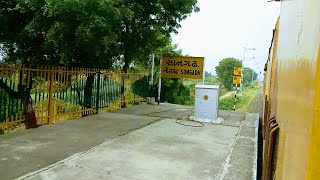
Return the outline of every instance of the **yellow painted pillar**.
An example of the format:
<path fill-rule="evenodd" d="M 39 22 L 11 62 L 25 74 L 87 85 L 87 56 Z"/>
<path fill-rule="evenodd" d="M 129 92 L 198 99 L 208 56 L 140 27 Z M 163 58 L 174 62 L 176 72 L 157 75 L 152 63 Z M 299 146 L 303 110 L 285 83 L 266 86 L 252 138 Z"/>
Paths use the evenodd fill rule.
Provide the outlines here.
<path fill-rule="evenodd" d="M 53 95 L 54 91 L 54 68 L 52 67 L 53 68 L 49 68 L 50 75 L 49 76 L 49 94 L 48 111 L 48 124 L 51 124 L 53 120 L 53 116 L 54 112 L 53 113 L 54 108 L 53 99 L 54 93 Z"/>

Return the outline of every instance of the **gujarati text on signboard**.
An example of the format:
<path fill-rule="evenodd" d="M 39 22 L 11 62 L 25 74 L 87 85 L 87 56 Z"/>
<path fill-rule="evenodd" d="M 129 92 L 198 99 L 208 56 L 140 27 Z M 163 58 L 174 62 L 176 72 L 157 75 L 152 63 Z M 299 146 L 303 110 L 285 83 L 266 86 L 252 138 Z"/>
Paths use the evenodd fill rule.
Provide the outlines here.
<path fill-rule="evenodd" d="M 199 79 L 203 79 L 203 75 L 204 57 L 190 57 L 170 56 L 163 56 L 162 58 L 161 77 L 174 78 L 182 78 Z"/>

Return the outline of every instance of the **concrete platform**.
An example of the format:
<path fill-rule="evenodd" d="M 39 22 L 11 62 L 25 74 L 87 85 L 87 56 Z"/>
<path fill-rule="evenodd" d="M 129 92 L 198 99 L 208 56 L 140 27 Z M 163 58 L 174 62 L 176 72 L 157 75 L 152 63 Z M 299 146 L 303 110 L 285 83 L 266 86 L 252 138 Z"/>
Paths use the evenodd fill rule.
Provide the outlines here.
<path fill-rule="evenodd" d="M 0 136 L 0 180 L 12 179 L 47 166 L 75 154 L 83 152 L 106 141 L 123 135 L 157 121 L 161 119 L 157 117 L 141 116 L 123 114 L 103 113 L 102 114 L 85 117 L 80 119 L 72 120 L 61 123 L 50 125 L 44 125 L 36 129 L 25 130 L 11 133 Z"/>
<path fill-rule="evenodd" d="M 69 179 L 76 177 L 83 179 L 98 179 L 99 176 L 103 175 L 107 178 L 116 177 L 120 178 L 143 179 L 205 179 L 219 177 L 223 169 L 225 159 L 227 156 L 236 136 L 238 129 L 234 127 L 207 125 L 202 128 L 185 127 L 177 124 L 171 119 L 166 119 L 157 123 L 131 133 L 118 139 L 103 143 L 102 145 L 87 153 L 67 161 L 62 162 L 54 167 L 38 174 L 30 179 L 41 179 L 53 177 L 56 179 L 60 179 L 64 178 Z M 91 172 L 96 172 L 97 174 L 92 176 Z M 83 175 L 83 170 L 88 172 Z"/>
<path fill-rule="evenodd" d="M 116 113 L 105 113 L 59 124 L 41 127 L 37 129 L 14 133 L 8 135 L 0 136 L 0 171 L 1 179 L 10 179 L 21 176 L 17 179 L 241 179 L 255 179 L 256 153 L 256 130 L 258 119 L 257 114 L 243 114 L 226 111 L 220 111 L 220 115 L 226 120 L 220 125 L 206 124 L 202 127 L 189 127 L 176 124 L 176 118 L 182 121 L 192 114 L 192 107 L 168 104 L 163 104 L 159 106 L 143 104 L 139 106 L 121 110 Z"/>

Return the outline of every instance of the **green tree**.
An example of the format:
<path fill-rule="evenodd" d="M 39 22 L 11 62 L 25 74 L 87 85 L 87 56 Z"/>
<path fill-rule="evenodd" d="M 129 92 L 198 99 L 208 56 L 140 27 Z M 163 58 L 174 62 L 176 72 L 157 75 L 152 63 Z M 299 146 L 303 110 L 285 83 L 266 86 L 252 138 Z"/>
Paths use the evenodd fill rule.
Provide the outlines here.
<path fill-rule="evenodd" d="M 107 1 L 103 0 L 70 0 L 66 1 L 54 0 L 32 0 L 28 1 L 16 0 L 1 2 L 0 13 L 0 22 L 2 25 L 0 29 L 0 41 L 5 47 L 7 51 L 7 61 L 20 62 L 25 64 L 50 65 L 64 65 L 82 67 L 107 67 L 111 65 L 111 58 L 108 53 L 111 52 L 110 45 L 116 43 L 117 38 L 120 31 L 118 24 L 120 17 L 120 13 L 114 0 Z"/>
<path fill-rule="evenodd" d="M 188 16 L 191 12 L 200 10 L 196 6 L 197 0 L 159 0 L 151 2 L 147 0 L 67 0 L 63 1 L 59 0 L 8 0 L 10 1 L 0 0 L 0 44 L 3 44 L 7 57 L 7 62 L 42 65 L 64 65 L 81 67 L 106 68 L 110 68 L 114 62 L 121 64 L 123 63 L 123 70 L 128 71 L 130 64 L 140 60 L 144 60 L 147 58 L 140 58 L 146 56 L 160 47 L 166 46 L 166 42 L 172 32 L 176 32 L 180 26 L 180 22 Z"/>
<path fill-rule="evenodd" d="M 7 54 L 6 61 L 14 63 L 22 63 L 28 65 L 62 65 L 78 67 L 105 68 L 111 67 L 112 61 L 112 57 L 109 52 L 112 52 L 111 45 L 116 43 L 120 30 L 119 23 L 121 15 L 117 5 L 118 1 L 114 0 L 68 0 L 64 1 L 56 0 L 32 0 L 28 1 L 20 0 L 2 1 L 0 7 L 0 24 L 3 24 L 0 28 L 0 43 L 2 43 Z M 85 86 L 85 98 L 82 104 L 86 107 L 92 107 L 91 100 L 94 75 L 90 75 L 87 79 Z M 24 87 L 20 87 L 18 94 L 26 94 L 26 98 L 30 96 L 30 91 Z M 1 88 L 5 89 L 8 94 L 13 94 L 13 90 L 6 87 L 4 83 L 0 83 Z M 25 97 L 19 96 L 15 96 L 23 99 Z"/>
<path fill-rule="evenodd" d="M 250 85 L 252 82 L 253 81 L 257 79 L 258 74 L 252 69 L 248 67 L 245 67 L 243 71 L 243 85 L 246 86 Z"/>
<path fill-rule="evenodd" d="M 114 63 L 122 65 L 123 61 L 123 70 L 127 72 L 131 63 L 148 60 L 147 55 L 151 52 L 159 48 L 166 46 L 171 33 L 176 32 L 180 26 L 180 22 L 188 16 L 191 12 L 200 10 L 196 6 L 197 0 L 158 0 L 151 2 L 147 0 L 32 0 L 0 0 L 0 43 L 5 51 L 7 62 L 28 64 L 35 65 L 62 65 L 80 67 L 105 68 L 113 67 Z M 90 76 L 86 82 L 85 91 L 86 99 L 84 103 L 86 107 L 91 107 L 90 99 L 92 94 L 92 86 L 94 77 Z M 9 94 L 14 90 L 6 88 Z M 125 91 L 122 86 L 122 93 Z"/>
<path fill-rule="evenodd" d="M 241 61 L 237 59 L 233 58 L 226 58 L 220 61 L 218 66 L 216 66 L 216 73 L 220 83 L 226 88 L 229 89 L 231 89 L 233 85 L 232 84 L 234 71 L 234 67 L 241 67 Z"/>
<path fill-rule="evenodd" d="M 194 11 L 199 11 L 199 7 L 196 7 L 197 0 L 155 0 L 151 4 L 149 0 L 121 0 L 119 4 L 119 9 L 121 9 L 122 18 L 120 23 L 121 31 L 118 41 L 118 46 L 119 50 L 123 56 L 124 63 L 123 70 L 127 72 L 132 62 L 142 56 L 147 57 L 151 52 L 155 52 L 159 48 L 167 45 L 167 40 L 171 33 L 177 33 L 177 29 L 180 28 L 180 22 L 187 17 L 187 15 Z"/>
<path fill-rule="evenodd" d="M 190 105 L 194 102 L 190 96 L 190 87 L 183 84 L 183 79 L 167 78 L 162 78 L 161 89 L 161 102 L 167 101 L 168 102 L 178 104 L 183 104 Z M 177 44 L 172 44 L 170 37 L 165 39 L 166 45 L 155 50 L 155 76 L 153 85 L 149 86 L 149 88 L 141 85 L 142 84 L 136 83 L 134 86 L 135 90 L 140 93 L 139 96 L 146 96 L 145 92 L 149 92 L 148 96 L 158 98 L 158 88 L 160 71 L 160 60 L 162 55 L 173 56 L 182 56 L 182 50 L 177 48 Z M 146 70 L 151 71 L 151 61 L 135 61 L 134 72 L 136 69 L 141 70 Z M 144 57 L 147 59 L 150 57 Z M 132 71 L 132 68 L 129 70 Z"/>

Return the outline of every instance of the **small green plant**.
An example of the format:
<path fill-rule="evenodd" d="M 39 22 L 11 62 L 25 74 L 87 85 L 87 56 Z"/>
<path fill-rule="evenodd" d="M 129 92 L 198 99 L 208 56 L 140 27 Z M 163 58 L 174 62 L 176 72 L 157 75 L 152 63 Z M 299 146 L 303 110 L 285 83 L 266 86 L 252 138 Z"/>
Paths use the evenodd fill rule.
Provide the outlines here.
<path fill-rule="evenodd" d="M 224 98 L 219 101 L 219 109 L 224 110 L 233 110 L 234 108 L 234 95 L 230 95 L 230 96 Z M 240 103 L 241 101 L 241 97 L 237 97 L 237 103 Z"/>

